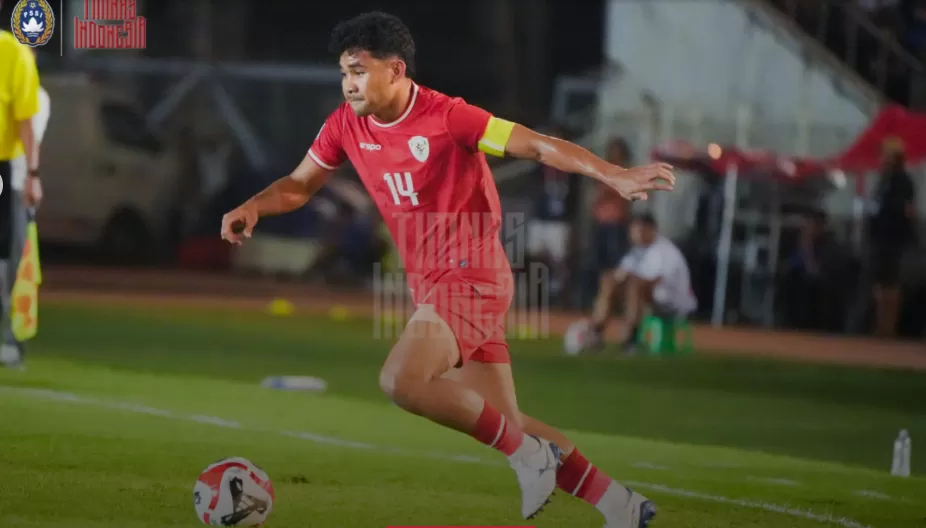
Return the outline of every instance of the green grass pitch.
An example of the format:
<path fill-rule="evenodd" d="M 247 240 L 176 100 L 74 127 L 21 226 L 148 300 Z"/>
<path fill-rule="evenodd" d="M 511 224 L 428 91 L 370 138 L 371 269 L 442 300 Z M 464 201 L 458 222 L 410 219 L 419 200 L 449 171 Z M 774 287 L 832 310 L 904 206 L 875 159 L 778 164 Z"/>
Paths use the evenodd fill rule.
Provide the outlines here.
<path fill-rule="evenodd" d="M 57 528 L 137 528 L 198 525 L 192 506 L 192 486 L 201 468 L 224 456 L 245 456 L 263 467 L 273 479 L 278 494 L 269 527 L 379 528 L 394 525 L 526 525 L 519 517 L 518 485 L 500 455 L 468 438 L 402 412 L 378 392 L 377 372 L 391 342 L 374 338 L 371 320 L 335 322 L 323 317 L 273 317 L 257 311 L 84 306 L 46 302 L 42 307 L 40 335 L 32 345 L 26 372 L 0 370 L 0 527 Z M 926 379 L 923 373 L 697 357 L 664 360 L 562 357 L 557 340 L 512 341 L 519 399 L 525 411 L 567 430 L 588 457 L 608 473 L 646 493 L 660 508 L 653 528 L 795 528 L 827 526 L 893 528 L 926 526 Z M 531 524 L 540 527 L 599 527 L 604 523 L 591 507 L 559 492 L 550 506 Z M 259 387 L 262 377 L 277 374 L 314 375 L 329 381 L 325 394 L 287 393 Z M 913 440 L 913 478 L 890 477 L 892 441 L 901 427 L 910 430 Z"/>

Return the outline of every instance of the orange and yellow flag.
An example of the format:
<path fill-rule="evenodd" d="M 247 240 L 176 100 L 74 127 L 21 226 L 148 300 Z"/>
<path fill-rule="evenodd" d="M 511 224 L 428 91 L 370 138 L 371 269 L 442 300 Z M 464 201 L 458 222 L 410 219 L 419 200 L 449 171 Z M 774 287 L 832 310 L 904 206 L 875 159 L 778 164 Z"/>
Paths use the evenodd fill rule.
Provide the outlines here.
<path fill-rule="evenodd" d="M 11 324 L 14 336 L 19 341 L 26 341 L 33 338 L 37 334 L 38 318 L 38 289 L 42 281 L 38 247 L 37 224 L 31 219 L 27 225 L 27 234 L 22 257 L 19 264 L 15 283 L 12 291 Z"/>

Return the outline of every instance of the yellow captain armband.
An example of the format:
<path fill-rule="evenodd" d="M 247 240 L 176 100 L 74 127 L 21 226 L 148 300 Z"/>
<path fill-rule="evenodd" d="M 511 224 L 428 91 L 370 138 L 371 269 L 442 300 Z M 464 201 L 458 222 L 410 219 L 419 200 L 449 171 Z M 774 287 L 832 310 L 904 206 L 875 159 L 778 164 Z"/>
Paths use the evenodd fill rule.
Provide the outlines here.
<path fill-rule="evenodd" d="M 515 125 L 513 122 L 494 117 L 490 117 L 488 124 L 482 137 L 478 143 L 479 150 L 487 154 L 499 157 L 504 157 L 506 146 Z"/>

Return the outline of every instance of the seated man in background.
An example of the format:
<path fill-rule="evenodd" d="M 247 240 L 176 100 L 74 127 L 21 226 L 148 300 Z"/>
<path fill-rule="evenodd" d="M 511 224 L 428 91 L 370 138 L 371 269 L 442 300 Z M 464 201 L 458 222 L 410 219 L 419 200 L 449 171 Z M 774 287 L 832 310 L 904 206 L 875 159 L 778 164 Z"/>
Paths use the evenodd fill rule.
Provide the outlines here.
<path fill-rule="evenodd" d="M 612 300 L 619 287 L 623 287 L 625 298 L 624 316 L 622 322 L 621 340 L 622 346 L 628 352 L 633 351 L 640 323 L 647 312 L 664 318 L 686 317 L 697 309 L 697 302 L 692 289 L 689 269 L 684 255 L 672 241 L 660 235 L 655 219 L 649 214 L 634 216 L 630 224 L 631 251 L 621 261 L 617 268 L 602 285 L 595 303 L 592 321 L 593 336 L 590 343 L 591 347 L 601 346 L 603 332 L 610 315 Z"/>

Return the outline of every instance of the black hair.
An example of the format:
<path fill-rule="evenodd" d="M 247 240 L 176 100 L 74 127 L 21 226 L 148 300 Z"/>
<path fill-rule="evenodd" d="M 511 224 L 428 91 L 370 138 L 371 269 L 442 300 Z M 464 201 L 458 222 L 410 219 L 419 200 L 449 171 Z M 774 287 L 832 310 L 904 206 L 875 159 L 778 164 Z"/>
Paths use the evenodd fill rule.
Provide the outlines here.
<path fill-rule="evenodd" d="M 406 76 L 410 78 L 415 75 L 415 43 L 407 26 L 396 16 L 377 11 L 361 14 L 348 20 L 341 22 L 332 30 L 329 51 L 339 56 L 346 51 L 367 51 L 374 57 L 378 59 L 385 59 L 391 56 L 396 56 L 406 63 Z"/>
<path fill-rule="evenodd" d="M 655 217 L 651 213 L 647 212 L 643 212 L 632 215 L 634 216 L 631 219 L 631 223 L 639 223 L 646 227 L 649 227 L 655 229 L 658 227 Z"/>

